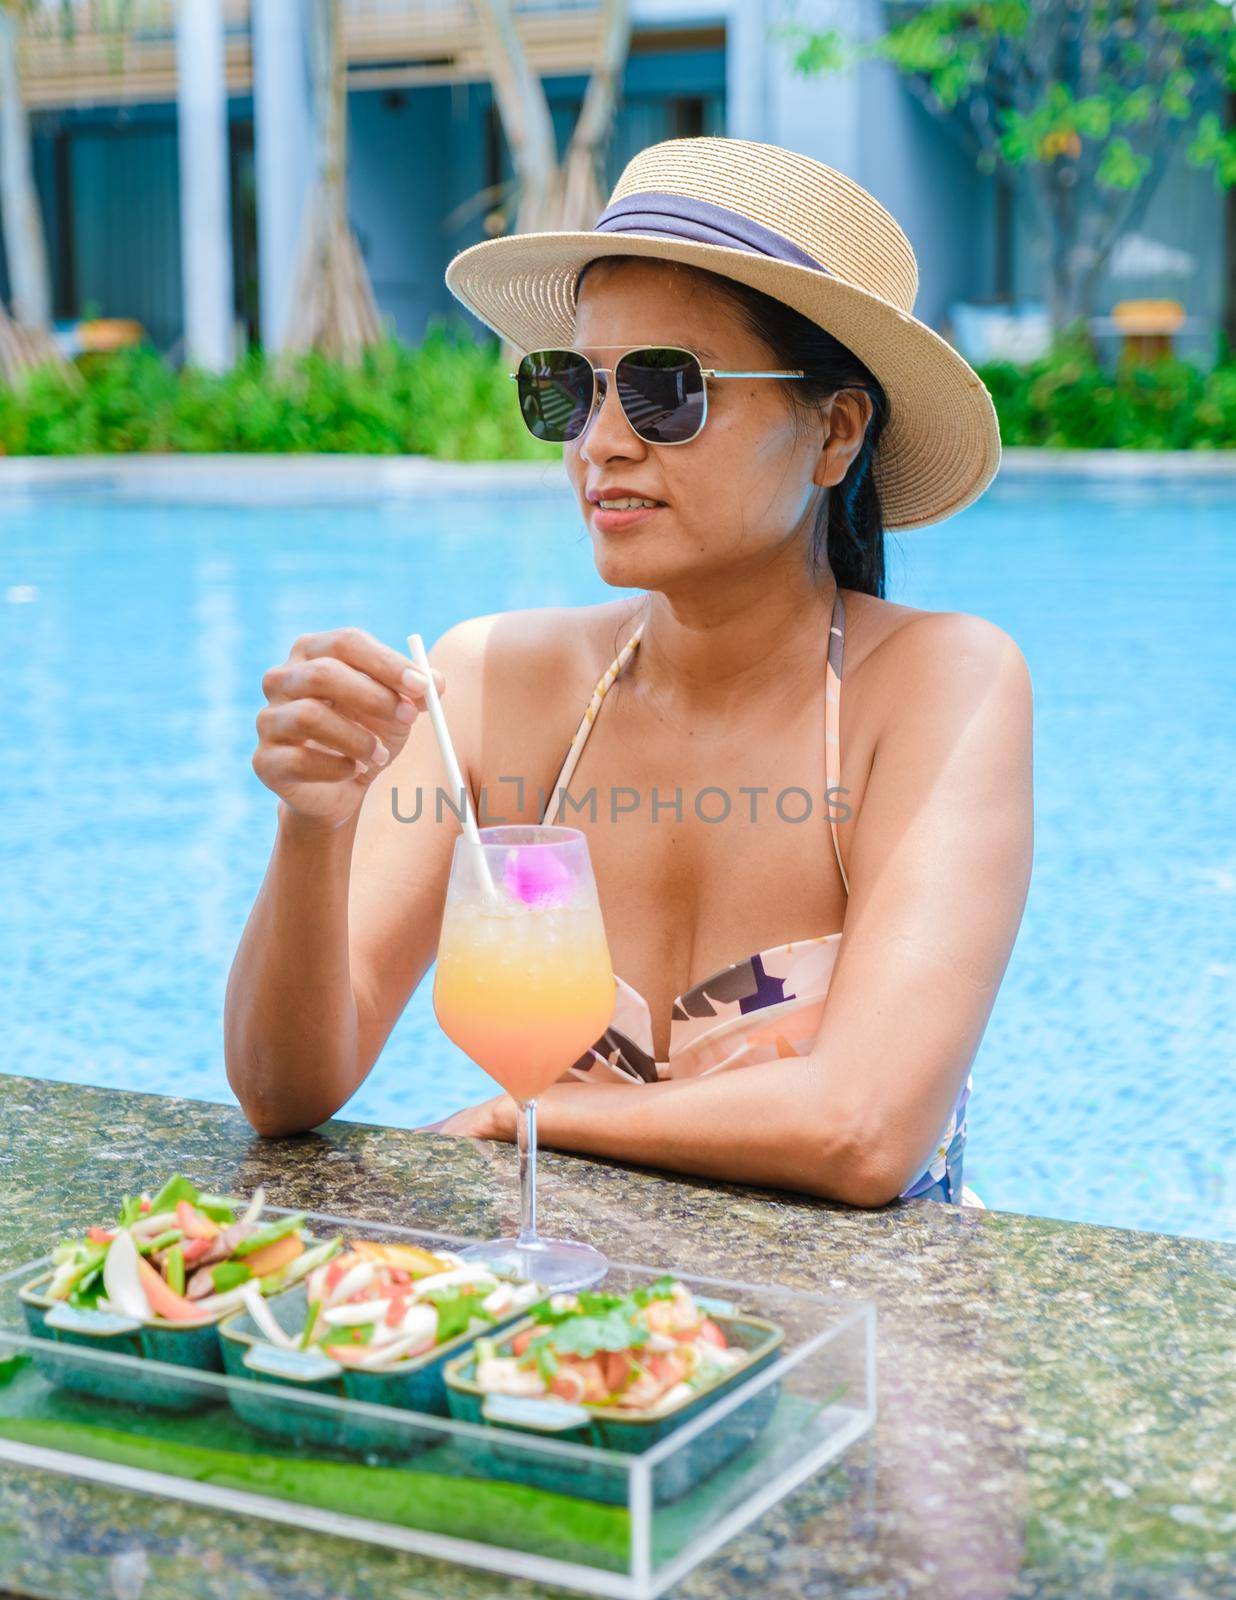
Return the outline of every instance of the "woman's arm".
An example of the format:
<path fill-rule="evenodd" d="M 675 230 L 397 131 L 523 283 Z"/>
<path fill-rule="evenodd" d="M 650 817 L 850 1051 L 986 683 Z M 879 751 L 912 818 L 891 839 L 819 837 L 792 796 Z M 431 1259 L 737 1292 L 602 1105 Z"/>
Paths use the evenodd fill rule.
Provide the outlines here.
<path fill-rule="evenodd" d="M 447 784 L 428 716 L 395 719 L 400 694 L 423 707 L 423 693 L 402 681 L 410 662 L 367 634 L 345 629 L 299 640 L 287 662 L 263 680 L 270 703 L 260 715 L 255 771 L 280 797 L 276 835 L 270 862 L 232 964 L 225 1002 L 225 1054 L 229 1082 L 258 1133 L 274 1136 L 305 1130 L 327 1119 L 351 1095 L 373 1065 L 406 999 L 432 960 L 457 819 L 448 811 L 435 823 L 432 791 Z M 394 758 L 354 777 L 352 763 L 304 741 L 367 755 L 378 735 Z M 410 814 L 418 787 L 432 796 L 422 821 L 402 827 L 393 815 L 392 790 L 398 784 Z M 441 688 L 458 648 L 448 635 L 432 653 Z M 459 738 L 468 747 L 467 690 L 459 695 Z"/>
<path fill-rule="evenodd" d="M 384 732 L 394 754 L 389 764 L 359 781 L 367 786 L 360 806 L 335 827 L 281 805 L 278 833 L 266 878 L 246 926 L 228 984 L 224 1028 L 229 1081 L 256 1130 L 271 1137 L 316 1127 L 346 1102 L 373 1067 L 409 998 L 434 959 L 460 811 L 428 715 L 419 715 L 406 733 Z M 565 719 L 558 730 L 558 696 L 573 707 L 578 690 L 569 611 L 518 612 L 463 621 L 445 633 L 430 652 L 454 744 L 475 805 L 481 800 L 479 773 L 520 774 L 524 812 L 510 820 L 530 820 L 545 751 L 558 751 L 570 734 Z M 342 629 L 354 665 L 384 675 L 392 705 L 403 671 L 412 664 L 368 636 Z M 271 674 L 273 700 L 328 692 L 316 679 L 324 669 L 297 659 Z M 258 774 L 282 795 L 288 761 L 302 763 L 311 758 L 269 750 Z M 288 791 L 333 822 L 339 808 L 329 795 Z M 500 783 L 496 805 L 510 802 L 512 785 Z M 339 758 L 321 754 L 311 760 L 327 768 Z M 272 747 L 287 730 L 270 729 Z M 372 737 L 360 730 L 368 754 Z"/>
<path fill-rule="evenodd" d="M 851 890 L 840 951 L 818 1040 L 811 1054 L 706 1077 L 635 1087 L 560 1082 L 538 1100 L 538 1135 L 547 1146 L 740 1182 L 789 1188 L 861 1205 L 880 1205 L 898 1196 L 925 1167 L 953 1108 L 983 1032 L 1019 926 L 1029 877 L 1032 836 L 1030 684 L 1024 662 L 1007 635 L 973 617 L 942 615 L 917 618 L 887 641 L 879 670 L 895 693 L 877 739 L 869 777 L 846 857 Z M 449 1120 L 446 1131 L 513 1138 L 513 1102 L 498 1100 Z"/>

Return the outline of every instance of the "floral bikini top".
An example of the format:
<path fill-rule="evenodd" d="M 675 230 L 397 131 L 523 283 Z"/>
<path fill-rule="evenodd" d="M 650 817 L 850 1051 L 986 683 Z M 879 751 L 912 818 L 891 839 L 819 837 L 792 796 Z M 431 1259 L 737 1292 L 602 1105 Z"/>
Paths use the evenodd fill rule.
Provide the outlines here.
<path fill-rule="evenodd" d="M 842 935 L 838 932 L 802 939 L 760 951 L 707 977 L 676 998 L 673 1006 L 668 1061 L 656 1061 L 653 1051 L 651 1013 L 644 996 L 616 975 L 616 1008 L 607 1031 L 565 1074 L 587 1082 L 642 1083 L 701 1076 L 810 1052 L 818 1033 Z M 972 1084 L 968 1077 L 928 1166 L 903 1193 L 902 1198 L 927 1197 L 961 1203 L 966 1129 L 965 1112 Z M 552 790 L 542 821 L 552 824 L 605 696 L 636 651 L 644 626 L 639 625 L 596 685 Z M 845 620 L 844 605 L 838 591 L 832 614 L 826 674 L 825 794 L 837 787 L 840 773 L 839 719 Z M 829 806 L 830 826 L 838 866 L 848 895 L 848 880 L 841 857 L 833 806 Z"/>

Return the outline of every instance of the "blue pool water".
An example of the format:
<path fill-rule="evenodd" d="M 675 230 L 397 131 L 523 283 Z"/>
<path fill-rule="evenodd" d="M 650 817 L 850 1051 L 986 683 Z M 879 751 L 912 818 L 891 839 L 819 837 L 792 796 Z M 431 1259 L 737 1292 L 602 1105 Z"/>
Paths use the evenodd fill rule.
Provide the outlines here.
<path fill-rule="evenodd" d="M 477 493 L 308 509 L 121 504 L 97 492 L 0 496 L 0 659 L 3 663 L 0 950 L 0 1032 L 7 1071 L 227 1100 L 220 1029 L 225 974 L 269 856 L 276 803 L 250 770 L 261 677 L 300 632 L 354 622 L 399 648 L 412 628 L 432 637 L 462 616 L 519 606 L 584 602 L 604 596 L 568 494 L 554 486 L 529 498 Z M 975 1070 L 966 1178 L 994 1208 L 1236 1239 L 1236 487 L 1006 480 L 950 523 L 896 540 L 892 597 L 927 607 L 976 611 L 1010 630 L 1028 656 L 1036 686 L 1037 853 L 1025 924 Z M 437 1031 L 425 981 L 346 1115 L 411 1127 L 489 1093 L 488 1080 Z"/>

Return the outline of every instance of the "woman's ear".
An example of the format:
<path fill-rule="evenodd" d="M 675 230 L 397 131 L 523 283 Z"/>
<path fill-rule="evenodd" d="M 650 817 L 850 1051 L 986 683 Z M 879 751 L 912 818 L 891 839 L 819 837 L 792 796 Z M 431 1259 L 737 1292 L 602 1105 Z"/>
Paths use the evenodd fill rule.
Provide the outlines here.
<path fill-rule="evenodd" d="M 833 395 L 829 403 L 828 417 L 829 429 L 813 472 L 813 481 L 820 487 L 832 487 L 842 481 L 862 446 L 868 424 L 873 413 L 873 400 L 864 390 L 844 389 Z"/>

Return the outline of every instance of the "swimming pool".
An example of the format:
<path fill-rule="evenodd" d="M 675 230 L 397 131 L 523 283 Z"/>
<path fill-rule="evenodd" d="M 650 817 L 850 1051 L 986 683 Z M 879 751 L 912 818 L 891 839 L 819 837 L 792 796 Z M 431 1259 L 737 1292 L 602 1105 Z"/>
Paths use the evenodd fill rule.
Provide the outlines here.
<path fill-rule="evenodd" d="M 566 490 L 455 492 L 327 505 L 126 503 L 86 484 L 76 491 L 0 493 L 0 657 L 3 661 L 0 1008 L 7 1071 L 228 1101 L 220 1025 L 226 973 L 269 855 L 276 803 L 250 770 L 261 677 L 300 632 L 354 622 L 399 648 L 413 627 L 432 638 L 461 616 L 520 606 L 582 602 L 605 596 Z M 1024 927 L 974 1072 L 966 1176 L 991 1207 L 1236 1240 L 1236 540 L 1236 484 L 1093 482 L 1012 476 L 947 525 L 900 536 L 892 557 L 892 598 L 986 615 L 1013 633 L 1029 659 L 1036 687 L 1037 850 Z M 436 1029 L 428 979 L 413 998 L 372 1075 L 345 1108 L 351 1118 L 413 1126 L 490 1093 L 490 1083 Z"/>

